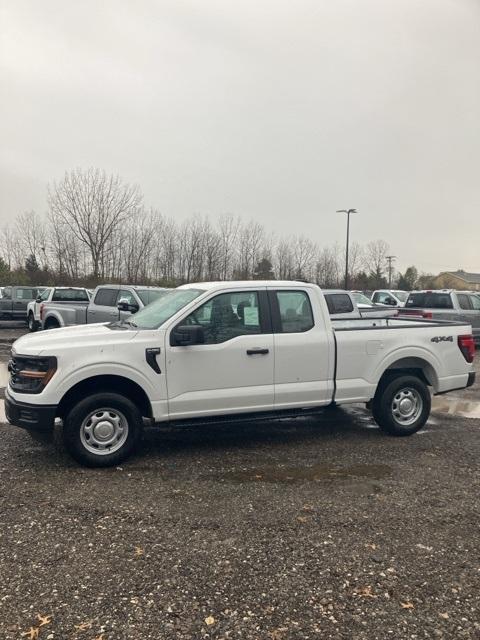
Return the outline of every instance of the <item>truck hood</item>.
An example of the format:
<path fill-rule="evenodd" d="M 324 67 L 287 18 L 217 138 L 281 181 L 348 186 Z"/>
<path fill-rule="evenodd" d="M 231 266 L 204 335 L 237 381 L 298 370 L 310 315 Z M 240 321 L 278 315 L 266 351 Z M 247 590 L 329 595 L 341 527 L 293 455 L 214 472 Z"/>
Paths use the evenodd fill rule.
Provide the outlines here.
<path fill-rule="evenodd" d="M 81 346 L 87 347 L 91 346 L 120 344 L 128 342 L 134 338 L 138 332 L 131 329 L 112 330 L 105 324 L 98 324 L 80 325 L 76 326 L 42 331 L 39 333 L 22 336 L 12 345 L 17 354 L 28 355 L 55 355 L 56 351 Z"/>

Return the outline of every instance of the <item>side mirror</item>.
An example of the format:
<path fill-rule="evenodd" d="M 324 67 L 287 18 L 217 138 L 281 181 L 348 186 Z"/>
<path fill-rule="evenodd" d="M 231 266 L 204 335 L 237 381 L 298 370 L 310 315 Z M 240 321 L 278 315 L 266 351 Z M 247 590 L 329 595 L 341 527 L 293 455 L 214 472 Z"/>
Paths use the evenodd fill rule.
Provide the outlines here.
<path fill-rule="evenodd" d="M 204 331 L 203 327 L 196 325 L 181 325 L 174 328 L 171 333 L 171 338 L 170 340 L 171 346 L 186 346 L 200 344 L 204 344 L 205 340 Z"/>
<path fill-rule="evenodd" d="M 42 300 L 41 296 L 37 296 L 35 300 L 37 304 L 38 303 L 41 303 L 42 301 Z"/>
<path fill-rule="evenodd" d="M 385 300 L 385 303 L 391 306 L 396 306 L 397 304 L 395 300 L 391 297 L 387 297 Z"/>
<path fill-rule="evenodd" d="M 117 307 L 119 311 L 129 312 L 133 314 L 137 312 L 139 308 L 138 304 L 130 304 L 127 300 L 123 299 L 121 299 L 118 303 Z"/>

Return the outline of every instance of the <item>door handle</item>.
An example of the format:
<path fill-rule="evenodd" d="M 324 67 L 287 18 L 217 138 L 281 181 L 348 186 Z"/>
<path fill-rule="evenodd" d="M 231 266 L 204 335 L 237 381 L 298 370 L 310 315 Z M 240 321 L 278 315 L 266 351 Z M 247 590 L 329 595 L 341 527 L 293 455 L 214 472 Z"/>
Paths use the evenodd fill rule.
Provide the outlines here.
<path fill-rule="evenodd" d="M 265 355 L 269 353 L 269 349 L 265 348 L 256 348 L 254 349 L 247 349 L 246 353 L 248 354 L 246 355 Z"/>

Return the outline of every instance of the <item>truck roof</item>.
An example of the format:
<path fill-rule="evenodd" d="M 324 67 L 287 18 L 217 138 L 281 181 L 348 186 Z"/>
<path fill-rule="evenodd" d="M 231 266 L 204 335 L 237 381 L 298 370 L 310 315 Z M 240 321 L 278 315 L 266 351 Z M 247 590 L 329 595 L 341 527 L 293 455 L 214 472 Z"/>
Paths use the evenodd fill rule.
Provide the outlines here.
<path fill-rule="evenodd" d="M 317 284 L 300 281 L 264 280 L 246 280 L 242 281 L 224 281 L 202 282 L 191 283 L 182 285 L 177 288 L 184 289 L 198 288 L 206 291 L 218 288 L 228 288 L 232 289 L 237 288 L 239 289 L 261 287 L 314 287 L 318 288 Z"/>

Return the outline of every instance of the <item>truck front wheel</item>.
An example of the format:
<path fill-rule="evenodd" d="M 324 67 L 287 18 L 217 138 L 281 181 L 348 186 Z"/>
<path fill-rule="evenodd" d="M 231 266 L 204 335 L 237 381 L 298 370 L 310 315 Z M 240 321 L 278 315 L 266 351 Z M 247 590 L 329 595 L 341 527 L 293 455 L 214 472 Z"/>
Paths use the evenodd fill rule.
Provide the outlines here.
<path fill-rule="evenodd" d="M 372 411 L 374 419 L 383 431 L 395 436 L 408 436 L 420 430 L 426 422 L 430 414 L 431 404 L 430 392 L 425 382 L 416 376 L 401 374 L 397 376 L 388 378 L 385 382 L 380 384 L 372 404 Z"/>
<path fill-rule="evenodd" d="M 116 393 L 105 392 L 92 395 L 82 400 L 72 407 L 64 419 L 63 436 L 65 446 L 70 455 L 80 464 L 91 467 L 105 467 L 117 465 L 131 455 L 140 437 L 143 424 L 141 413 L 135 404 L 129 399 Z"/>
<path fill-rule="evenodd" d="M 28 320 L 28 328 L 30 332 L 34 332 L 37 330 L 38 326 L 33 314 L 34 313 L 29 313 Z"/>

